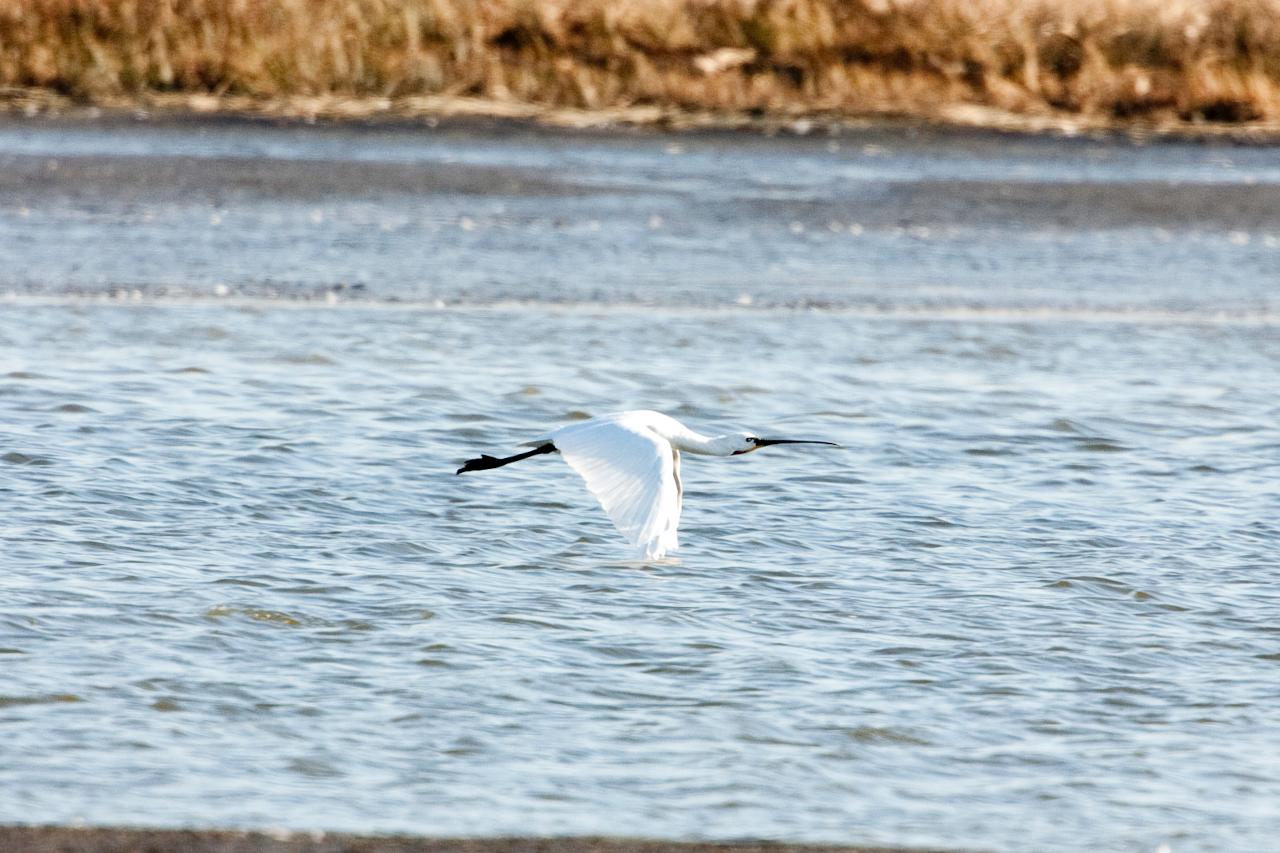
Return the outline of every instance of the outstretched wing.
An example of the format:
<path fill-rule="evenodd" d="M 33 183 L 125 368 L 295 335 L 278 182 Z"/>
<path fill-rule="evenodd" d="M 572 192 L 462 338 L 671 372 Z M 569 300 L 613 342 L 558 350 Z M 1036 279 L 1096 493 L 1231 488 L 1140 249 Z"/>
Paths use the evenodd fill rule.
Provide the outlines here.
<path fill-rule="evenodd" d="M 678 477 L 678 453 L 670 443 L 642 425 L 634 425 L 618 420 L 604 420 L 569 426 L 548 436 L 566 462 L 581 476 L 620 532 L 649 559 L 658 559 L 677 547 L 677 530 L 681 509 L 681 492 Z"/>

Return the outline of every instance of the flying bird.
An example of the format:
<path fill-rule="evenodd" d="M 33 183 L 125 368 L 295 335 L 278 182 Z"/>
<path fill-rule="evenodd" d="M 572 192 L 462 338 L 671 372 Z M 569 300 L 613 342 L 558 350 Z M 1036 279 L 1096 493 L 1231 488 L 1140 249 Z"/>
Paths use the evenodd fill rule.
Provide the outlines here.
<path fill-rule="evenodd" d="M 681 512 L 683 490 L 680 475 L 680 452 L 716 456 L 740 456 L 771 445 L 790 444 L 817 444 L 837 446 L 834 442 L 759 437 L 743 432 L 710 437 L 689 429 L 673 418 L 655 411 L 639 410 L 605 415 L 565 426 L 523 443 L 534 449 L 504 458 L 484 455 L 466 462 L 456 473 L 493 469 L 539 455 L 558 452 L 581 477 L 621 533 L 649 560 L 659 559 L 677 548 L 677 528 Z"/>

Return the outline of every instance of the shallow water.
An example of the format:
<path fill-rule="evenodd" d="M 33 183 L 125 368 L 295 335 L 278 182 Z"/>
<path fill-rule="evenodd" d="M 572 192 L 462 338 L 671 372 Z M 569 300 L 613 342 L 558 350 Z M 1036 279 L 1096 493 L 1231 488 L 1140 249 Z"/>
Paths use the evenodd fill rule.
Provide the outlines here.
<path fill-rule="evenodd" d="M 576 833 L 929 844 L 1003 850 L 1263 850 L 1280 832 L 1280 593 L 1275 593 L 1280 532 L 1280 320 L 1274 283 L 1280 248 L 1273 150 L 918 135 L 888 130 L 824 140 L 273 128 L 22 123 L 0 127 L 0 494 L 5 572 L 0 573 L 0 821 L 266 826 L 455 834 Z M 570 470 L 554 457 L 458 479 L 456 464 L 585 414 L 652 406 L 696 425 L 835 439 L 844 448 L 776 448 L 738 460 L 687 458 L 680 559 L 638 565 Z"/>

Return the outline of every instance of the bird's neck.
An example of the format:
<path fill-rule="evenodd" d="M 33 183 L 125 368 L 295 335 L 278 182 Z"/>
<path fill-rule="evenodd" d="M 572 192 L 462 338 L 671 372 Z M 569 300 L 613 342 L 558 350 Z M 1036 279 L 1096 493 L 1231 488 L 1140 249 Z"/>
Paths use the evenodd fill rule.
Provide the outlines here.
<path fill-rule="evenodd" d="M 692 454 L 722 456 L 730 455 L 732 451 L 730 444 L 733 438 L 732 436 L 721 436 L 709 437 L 687 429 L 683 434 L 670 438 L 672 445 L 679 450 Z"/>

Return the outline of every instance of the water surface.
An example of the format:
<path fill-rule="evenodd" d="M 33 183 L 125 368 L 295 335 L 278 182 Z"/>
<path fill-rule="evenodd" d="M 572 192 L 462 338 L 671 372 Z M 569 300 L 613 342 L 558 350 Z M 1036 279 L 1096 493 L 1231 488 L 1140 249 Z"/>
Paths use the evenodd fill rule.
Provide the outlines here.
<path fill-rule="evenodd" d="M 948 845 L 999 850 L 1265 850 L 1280 831 L 1280 596 L 1275 592 L 1280 531 L 1280 320 L 1274 283 L 1280 252 L 1280 181 L 1272 150 L 873 131 L 819 139 L 161 125 L 22 123 L 0 126 L 0 412 L 0 732 L 0 821 L 267 826 L 445 834 L 608 834 Z M 774 448 L 742 459 L 687 459 L 680 559 L 638 565 L 571 471 L 554 457 L 458 479 L 456 465 L 586 414 L 652 406 L 698 426 L 835 439 L 844 448 Z"/>

